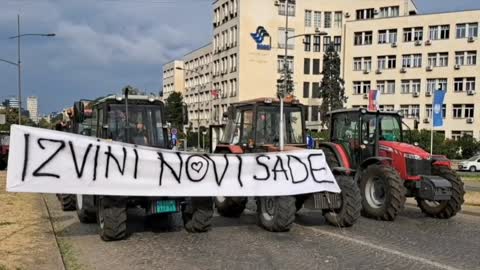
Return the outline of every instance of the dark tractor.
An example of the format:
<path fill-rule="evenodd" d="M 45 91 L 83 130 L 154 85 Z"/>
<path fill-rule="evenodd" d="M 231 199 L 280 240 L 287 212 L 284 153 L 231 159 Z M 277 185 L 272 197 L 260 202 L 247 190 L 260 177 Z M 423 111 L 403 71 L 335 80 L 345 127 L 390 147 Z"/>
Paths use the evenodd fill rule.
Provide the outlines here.
<path fill-rule="evenodd" d="M 0 170 L 5 170 L 7 167 L 8 163 L 9 143 L 10 138 L 9 133 L 5 132 L 4 133 L 0 133 Z"/>
<path fill-rule="evenodd" d="M 337 110 L 330 113 L 330 142 L 320 144 L 320 148 L 324 151 L 330 166 L 348 168 L 354 175 L 360 189 L 362 197 L 362 214 L 367 217 L 383 220 L 393 220 L 404 206 L 406 197 L 414 197 L 419 207 L 427 216 L 445 219 L 452 217 L 460 210 L 464 200 L 464 184 L 458 175 L 451 168 L 451 162 L 443 156 L 432 155 L 417 146 L 403 142 L 402 114 L 394 112 L 372 112 L 365 109 Z"/>
<path fill-rule="evenodd" d="M 326 193 L 319 193 L 294 196 L 266 197 L 256 197 L 258 220 L 261 226 L 270 231 L 285 231 L 289 230 L 294 220 L 296 212 L 304 206 L 310 209 L 322 210 L 327 221 L 336 226 L 352 226 L 360 215 L 361 199 L 358 188 L 353 178 L 347 175 L 345 170 L 335 167 L 331 167 L 342 190 L 342 194 Z M 263 98 L 234 104 L 229 107 L 227 114 L 228 120 L 223 137 L 214 148 L 214 153 L 231 153 L 235 154 L 273 152 L 279 151 L 279 100 L 274 100 L 267 98 Z M 285 151 L 297 150 L 301 148 L 306 148 L 306 140 L 304 114 L 304 106 L 293 100 L 288 100 L 284 103 L 285 129 Z M 232 217 L 239 217 L 246 207 L 247 197 L 215 197 L 215 203 L 218 213 L 223 216 Z"/>
<path fill-rule="evenodd" d="M 73 119 L 71 126 L 74 133 L 115 141 L 166 149 L 169 145 L 164 110 L 164 104 L 158 99 L 151 97 L 132 95 L 127 97 L 123 96 L 109 96 L 90 102 L 83 101 L 75 103 Z M 183 198 L 161 197 L 129 197 L 85 195 L 77 194 L 74 199 L 79 220 L 83 223 L 98 222 L 100 229 L 100 235 L 102 239 L 107 241 L 124 239 L 127 235 L 127 208 L 144 209 L 153 226 L 166 229 L 175 223 L 181 220 L 180 215 L 181 211 L 186 230 L 192 232 L 204 232 L 210 229 L 213 212 L 212 208 L 213 202 L 211 198 Z"/>

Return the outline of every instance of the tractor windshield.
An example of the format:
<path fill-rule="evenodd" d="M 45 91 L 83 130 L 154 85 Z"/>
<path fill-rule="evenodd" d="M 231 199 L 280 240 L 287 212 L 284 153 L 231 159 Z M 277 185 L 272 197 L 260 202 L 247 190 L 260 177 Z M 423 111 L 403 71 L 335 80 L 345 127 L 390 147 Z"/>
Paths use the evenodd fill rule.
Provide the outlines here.
<path fill-rule="evenodd" d="M 255 113 L 253 107 L 241 108 L 238 109 L 227 124 L 222 142 L 230 144 L 248 144 L 253 142 L 258 145 L 271 144 L 275 144 L 279 143 L 279 106 L 258 106 Z M 284 140 L 285 144 L 305 144 L 305 139 L 301 107 L 285 107 L 284 112 L 285 119 Z"/>
<path fill-rule="evenodd" d="M 165 139 L 163 129 L 163 120 L 161 116 L 161 110 L 158 106 L 142 105 L 131 105 L 128 109 L 128 125 L 126 122 L 125 105 L 110 105 L 107 118 L 108 126 L 107 136 L 112 140 L 126 142 L 127 140 L 126 133 L 128 129 L 128 142 L 139 145 L 144 145 L 161 147 L 165 145 Z"/>
<path fill-rule="evenodd" d="M 256 126 L 257 130 L 256 135 L 256 145 L 269 144 L 274 144 L 279 142 L 279 136 L 280 132 L 279 127 L 280 120 L 279 117 L 280 116 L 278 107 L 263 107 L 259 107 L 257 111 L 257 117 Z M 303 133 L 303 125 L 301 108 L 293 107 L 286 107 L 284 110 L 285 125 L 284 139 L 285 144 L 305 144 Z"/>
<path fill-rule="evenodd" d="M 397 116 L 387 115 L 383 115 L 381 116 L 380 117 L 380 131 L 379 138 L 380 140 L 398 142 L 402 141 L 402 134 L 399 119 Z"/>

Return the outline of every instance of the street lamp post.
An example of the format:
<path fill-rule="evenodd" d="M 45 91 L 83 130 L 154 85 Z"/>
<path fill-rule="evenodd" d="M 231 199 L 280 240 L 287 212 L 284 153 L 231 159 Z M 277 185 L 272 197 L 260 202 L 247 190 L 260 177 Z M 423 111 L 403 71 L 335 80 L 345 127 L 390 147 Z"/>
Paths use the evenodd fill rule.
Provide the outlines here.
<path fill-rule="evenodd" d="M 329 34 L 325 32 L 321 32 L 316 28 L 314 34 L 302 34 L 291 36 L 289 36 L 288 27 L 289 23 L 288 4 L 289 0 L 285 0 L 285 41 L 284 48 L 285 46 L 284 55 L 284 69 L 283 67 L 284 74 L 283 83 L 283 87 L 284 88 L 280 87 L 279 100 L 280 98 L 280 121 L 279 130 L 280 128 L 279 137 L 280 135 L 279 141 L 279 145 L 280 151 L 284 151 L 284 96 L 288 88 L 288 80 L 287 80 L 289 73 L 289 69 L 287 60 L 288 56 L 288 40 L 296 38 L 310 35 L 319 36 L 323 36 Z"/>
<path fill-rule="evenodd" d="M 14 63 L 6 60 L 2 60 L 0 61 L 4 62 L 17 66 L 18 74 L 18 100 L 19 104 L 18 113 L 18 121 L 19 125 L 21 125 L 21 121 L 22 99 L 22 88 L 21 81 L 22 83 L 21 76 L 21 37 L 26 36 L 35 36 L 52 37 L 56 35 L 54 33 L 42 34 L 21 34 L 20 27 L 20 15 L 17 15 L 17 36 L 13 36 L 8 39 L 17 39 L 17 63 Z"/>
<path fill-rule="evenodd" d="M 201 148 L 200 139 L 200 87 L 198 87 L 197 94 L 198 95 L 197 100 L 197 122 L 198 127 L 197 134 L 197 148 L 199 149 Z M 195 73 L 200 76 L 202 76 L 204 75 L 200 73 L 195 70 L 187 69 L 180 67 L 176 67 L 177 70 L 180 70 L 187 71 Z"/>

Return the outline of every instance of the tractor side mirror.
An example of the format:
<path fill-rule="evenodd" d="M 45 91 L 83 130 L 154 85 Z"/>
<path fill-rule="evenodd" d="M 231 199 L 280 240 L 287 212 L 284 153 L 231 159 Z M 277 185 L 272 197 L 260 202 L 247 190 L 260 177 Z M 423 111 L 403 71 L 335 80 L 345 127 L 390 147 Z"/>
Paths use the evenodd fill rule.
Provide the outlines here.
<path fill-rule="evenodd" d="M 183 104 L 182 107 L 182 119 L 183 125 L 188 125 L 189 121 L 188 114 L 188 108 L 186 104 Z"/>

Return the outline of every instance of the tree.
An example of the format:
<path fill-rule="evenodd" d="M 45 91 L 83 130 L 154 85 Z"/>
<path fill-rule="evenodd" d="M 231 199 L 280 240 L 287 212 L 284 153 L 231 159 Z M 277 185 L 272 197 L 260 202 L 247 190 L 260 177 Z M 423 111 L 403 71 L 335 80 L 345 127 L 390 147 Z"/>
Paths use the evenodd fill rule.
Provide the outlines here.
<path fill-rule="evenodd" d="M 10 126 L 13 124 L 18 124 L 18 109 L 12 108 L 7 108 L 4 110 L 0 110 L 0 114 L 5 114 L 6 116 L 6 124 L 0 125 L 0 131 L 10 131 Z M 21 120 L 22 125 L 29 126 L 35 126 L 35 124 L 29 117 L 22 115 Z"/>
<path fill-rule="evenodd" d="M 183 103 L 184 105 L 182 93 L 177 92 L 172 92 L 166 100 L 166 120 L 171 123 L 171 126 L 177 128 L 178 130 L 182 130 L 183 124 Z"/>
<path fill-rule="evenodd" d="M 457 142 L 458 148 L 461 149 L 461 154 L 464 159 L 469 158 L 477 154 L 477 153 L 480 149 L 479 150 L 479 145 L 475 138 L 469 135 L 463 135 Z"/>
<path fill-rule="evenodd" d="M 49 123 L 46 119 L 42 118 L 41 118 L 38 124 L 39 127 L 42 128 L 47 129 L 51 129 L 52 127 L 51 123 Z"/>
<path fill-rule="evenodd" d="M 323 126 L 328 126 L 329 122 L 326 117 L 328 112 L 334 110 L 343 108 L 344 103 L 348 100 L 345 95 L 344 80 L 340 76 L 340 64 L 341 66 L 340 58 L 333 45 L 334 44 L 330 44 L 327 49 L 324 55 L 323 62 L 323 78 L 321 82 L 320 89 L 320 96 L 322 99 L 322 103 L 320 107 L 320 113 Z"/>

